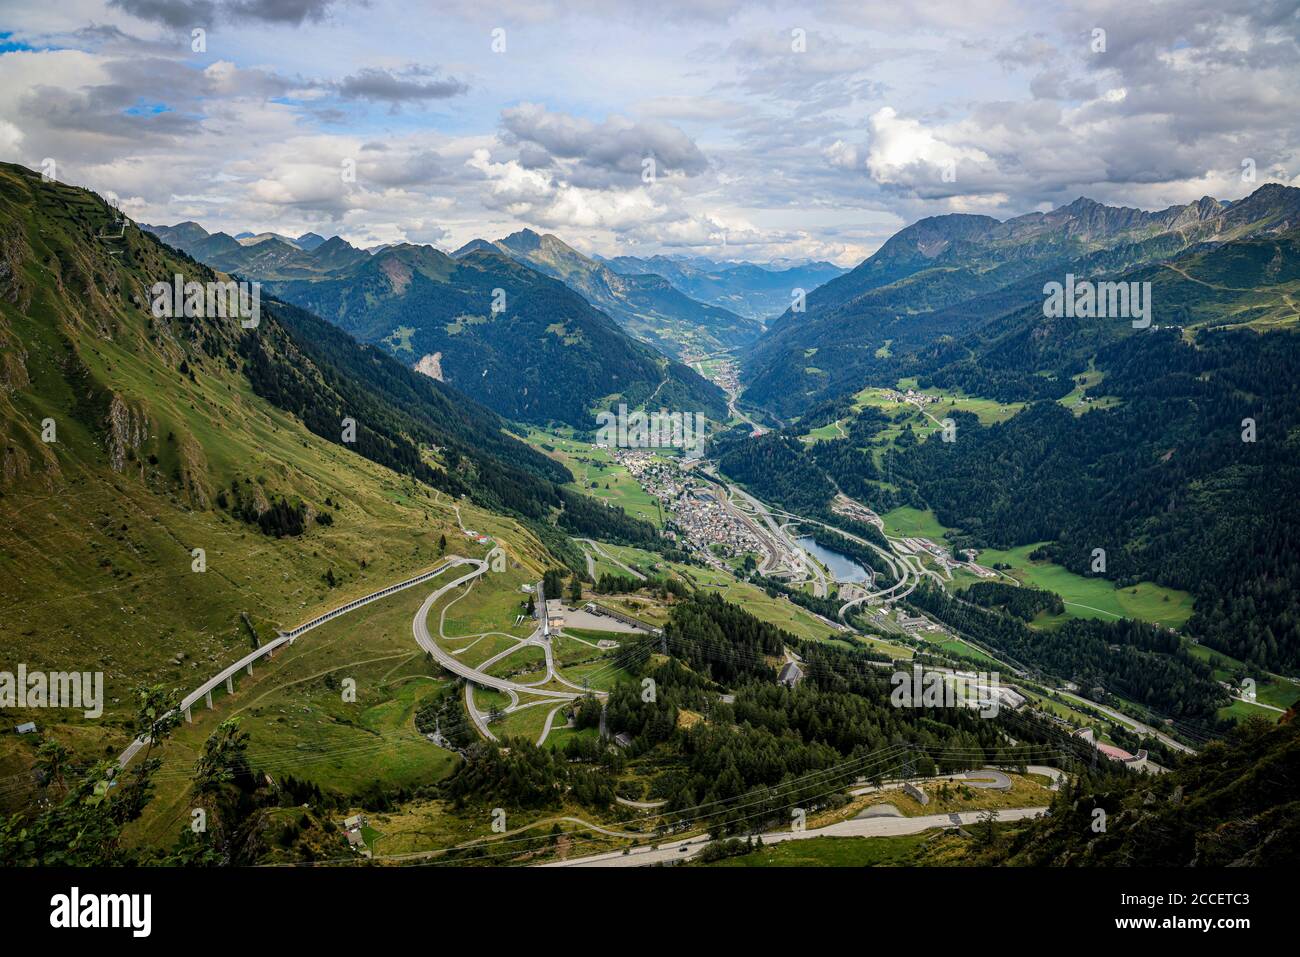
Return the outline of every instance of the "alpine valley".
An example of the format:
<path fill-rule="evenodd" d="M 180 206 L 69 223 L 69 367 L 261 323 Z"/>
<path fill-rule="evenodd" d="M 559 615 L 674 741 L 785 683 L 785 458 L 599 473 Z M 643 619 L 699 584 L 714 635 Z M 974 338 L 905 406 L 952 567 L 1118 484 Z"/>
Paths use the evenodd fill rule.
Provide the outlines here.
<path fill-rule="evenodd" d="M 0 860 L 9 865 L 431 863 L 464 865 L 1258 865 L 1291 862 L 1300 844 L 1295 706 L 1300 668 L 1300 385 L 1300 189 L 1268 184 L 1236 202 L 1206 200 L 1154 212 L 1079 201 L 1006 221 L 963 214 L 920 219 L 849 271 L 821 262 L 759 264 L 664 256 L 595 258 L 528 228 L 453 251 L 403 242 L 363 250 L 336 236 L 211 233 L 195 222 L 142 227 L 97 194 L 10 163 L 0 167 L 0 379 L 3 653 L 28 675 L 103 671 L 103 714 L 4 705 L 23 733 L 0 737 Z M 667 442 L 620 447 L 596 434 L 600 414 L 617 408 L 702 415 L 710 434 L 701 458 Z M 1046 288 L 1067 279 L 1147 290 L 1150 323 L 1092 308 L 1045 315 Z M 203 289 L 260 283 L 257 322 L 194 308 L 159 312 L 154 289 L 178 277 Z M 898 694 L 925 675 L 945 701 L 899 703 Z M 1087 827 L 1100 806 L 1111 823 L 1096 841 Z"/>

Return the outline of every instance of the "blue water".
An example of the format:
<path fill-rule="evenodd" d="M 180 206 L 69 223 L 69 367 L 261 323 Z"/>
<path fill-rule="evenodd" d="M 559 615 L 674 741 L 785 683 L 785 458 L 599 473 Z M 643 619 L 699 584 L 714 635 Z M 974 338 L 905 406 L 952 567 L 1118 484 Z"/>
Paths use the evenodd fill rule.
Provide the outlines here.
<path fill-rule="evenodd" d="M 814 556 L 829 569 L 835 581 L 839 583 L 860 582 L 867 582 L 870 576 L 867 570 L 843 554 L 824 548 L 810 536 L 796 539 L 797 544 Z"/>

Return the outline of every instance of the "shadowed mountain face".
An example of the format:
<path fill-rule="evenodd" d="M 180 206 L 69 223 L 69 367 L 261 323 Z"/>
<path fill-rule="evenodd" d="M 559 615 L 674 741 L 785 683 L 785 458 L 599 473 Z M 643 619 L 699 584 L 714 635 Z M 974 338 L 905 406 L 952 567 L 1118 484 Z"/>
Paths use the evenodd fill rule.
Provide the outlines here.
<path fill-rule="evenodd" d="M 694 299 L 760 321 L 776 317 L 789 308 L 797 289 L 807 293 L 843 274 L 848 270 L 826 262 L 815 262 L 784 268 L 770 268 L 743 262 L 715 262 L 701 258 L 658 256 L 646 258 L 622 256 L 603 261 L 616 272 L 625 275 L 653 273 L 667 279 L 677 290 Z"/>
<path fill-rule="evenodd" d="M 164 241 L 171 237 L 198 260 L 263 283 L 268 292 L 329 320 L 364 342 L 375 343 L 406 364 L 454 386 L 495 411 L 513 419 L 536 423 L 561 422 L 584 430 L 594 427 L 594 411 L 622 400 L 633 406 L 651 399 L 662 407 L 726 417 L 721 391 L 693 371 L 634 340 L 575 291 L 494 248 L 453 259 L 430 246 L 394 245 L 369 254 L 336 237 L 304 250 L 273 236 L 246 246 L 223 234 L 201 235 L 194 223 L 156 230 Z"/>
<path fill-rule="evenodd" d="M 890 378 L 909 354 L 957 339 L 1018 311 L 1041 309 L 1045 282 L 1064 282 L 1066 272 L 1085 278 L 1114 278 L 1139 266 L 1166 261 L 1202 245 L 1282 232 L 1300 223 L 1300 190 L 1271 184 L 1230 205 L 1210 198 L 1156 212 L 1104 206 L 1084 198 L 1048 213 L 1036 213 L 1001 222 L 985 216 L 953 215 L 925 219 L 899 232 L 860 266 L 809 294 L 805 313 L 785 312 L 745 356 L 746 399 L 783 415 L 796 414 L 825 398 L 859 388 L 871 378 Z M 1162 322 L 1159 299 L 1155 300 L 1155 323 Z"/>
<path fill-rule="evenodd" d="M 702 355 L 748 345 L 761 333 L 761 325 L 753 319 L 717 305 L 698 301 L 653 270 L 635 272 L 614 269 L 573 249 L 552 234 L 540 235 L 530 230 L 522 230 L 493 243 L 477 238 L 451 254 L 457 258 L 488 249 L 504 254 L 566 284 L 613 318 L 632 335 L 673 356 Z"/>

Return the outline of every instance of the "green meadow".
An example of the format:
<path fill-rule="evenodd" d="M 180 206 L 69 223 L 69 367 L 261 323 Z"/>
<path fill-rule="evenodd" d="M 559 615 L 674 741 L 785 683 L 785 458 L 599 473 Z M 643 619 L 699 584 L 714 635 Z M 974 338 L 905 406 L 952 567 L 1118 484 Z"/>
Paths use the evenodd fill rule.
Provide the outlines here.
<path fill-rule="evenodd" d="M 1131 618 L 1181 629 L 1192 613 L 1193 599 L 1188 593 L 1145 582 L 1119 589 L 1107 579 L 1082 576 L 1052 562 L 1030 560 L 1029 555 L 1043 543 L 1036 543 L 1007 550 L 983 549 L 978 558 L 978 563 L 988 568 L 1000 562 L 1011 566 L 1009 573 L 1021 583 L 1055 592 L 1066 602 L 1066 613 L 1061 619 L 1070 617 L 1115 619 Z M 1041 615 L 1034 623 L 1050 627 L 1056 620 Z"/>

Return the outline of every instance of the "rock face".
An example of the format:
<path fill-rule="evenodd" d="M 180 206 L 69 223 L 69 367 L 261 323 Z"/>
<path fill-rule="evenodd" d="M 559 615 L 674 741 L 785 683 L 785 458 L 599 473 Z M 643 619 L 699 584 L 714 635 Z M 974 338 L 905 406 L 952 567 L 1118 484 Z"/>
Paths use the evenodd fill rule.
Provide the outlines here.
<path fill-rule="evenodd" d="M 30 296 L 21 279 L 20 270 L 28 252 L 26 240 L 21 228 L 15 224 L 11 224 L 0 231 L 0 298 L 18 306 L 22 309 L 26 309 L 30 301 Z"/>
<path fill-rule="evenodd" d="M 207 464 L 202 445 L 191 436 L 187 436 L 180 446 L 180 479 L 184 495 L 191 507 L 200 510 L 205 510 L 210 506 L 211 494 L 207 482 Z"/>
<path fill-rule="evenodd" d="M 37 443 L 34 447 L 34 454 L 18 444 L 8 443 L 0 451 L 0 488 L 16 488 L 30 481 L 34 475 L 44 488 L 53 489 L 60 474 L 57 458 L 45 445 Z"/>
<path fill-rule="evenodd" d="M 414 364 L 414 370 L 439 381 L 444 381 L 441 365 L 442 352 L 435 352 L 424 356 Z"/>
<path fill-rule="evenodd" d="M 25 365 L 26 353 L 21 347 L 10 348 L 8 343 L 0 338 L 0 345 L 4 346 L 4 351 L 0 353 L 0 391 L 11 393 L 28 386 L 30 382 L 29 376 Z"/>
<path fill-rule="evenodd" d="M 128 453 L 136 450 L 148 439 L 148 420 L 144 415 L 126 404 L 119 395 L 113 394 L 106 420 L 108 436 L 108 450 L 110 466 L 115 472 L 122 472 L 128 459 Z"/>

